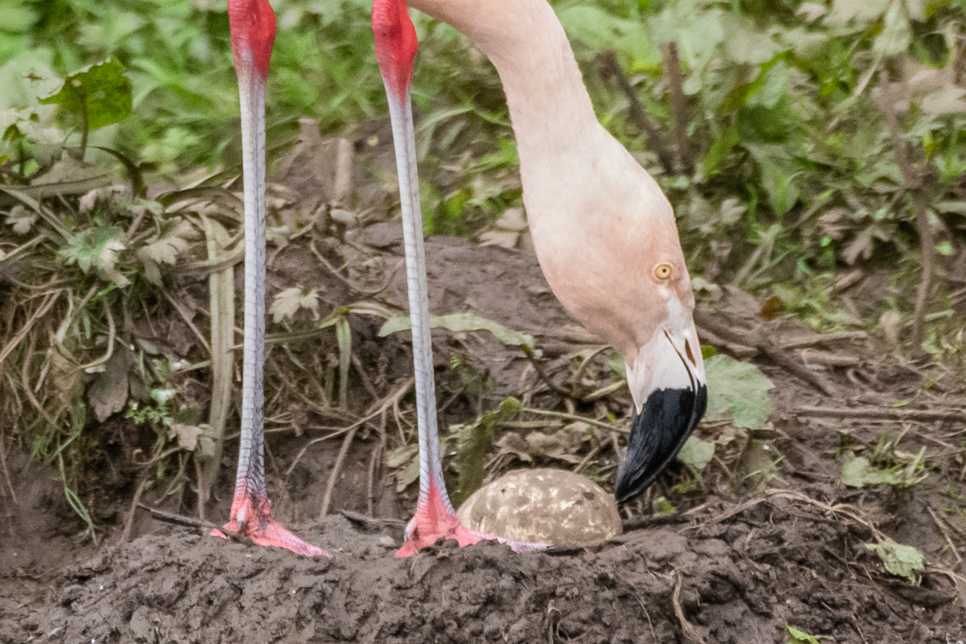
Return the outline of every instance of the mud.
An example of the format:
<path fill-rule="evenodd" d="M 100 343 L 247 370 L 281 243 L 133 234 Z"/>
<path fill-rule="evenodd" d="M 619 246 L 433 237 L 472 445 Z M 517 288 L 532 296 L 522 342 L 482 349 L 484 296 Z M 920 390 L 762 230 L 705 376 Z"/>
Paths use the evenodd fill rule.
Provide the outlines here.
<path fill-rule="evenodd" d="M 815 418 L 799 415 L 801 405 L 829 403 L 811 387 L 760 356 L 754 360 L 776 385 L 773 427 L 757 436 L 781 456 L 770 476 L 750 485 L 740 465 L 717 463 L 690 489 L 683 465 L 671 467 L 642 502 L 627 506 L 624 535 L 597 548 L 518 554 L 494 543 L 458 549 L 445 542 L 403 561 L 392 557 L 414 500 L 408 491 L 398 496 L 392 473 L 379 466 L 369 499 L 370 463 L 386 459 L 374 432 L 361 432 L 347 452 L 333 496 L 332 515 L 312 523 L 339 449 L 339 440 L 314 445 L 288 475 L 288 466 L 316 435 L 311 428 L 268 434 L 268 480 L 275 516 L 301 536 L 333 552 L 333 559 L 308 560 L 283 551 L 212 539 L 199 530 L 174 528 L 137 512 L 130 542 L 121 542 L 121 532 L 135 489 L 116 485 L 112 503 L 100 503 L 96 523 L 109 529 L 104 547 L 94 548 L 66 503 L 56 472 L 34 464 L 8 444 L 6 462 L 13 484 L 0 486 L 0 643 L 43 641 L 71 643 L 317 642 L 722 643 L 785 643 L 791 626 L 826 642 L 955 644 L 966 639 L 962 553 L 965 549 L 962 422 Z M 434 313 L 470 311 L 537 337 L 548 379 L 560 385 L 572 375 L 573 356 L 596 342 L 560 309 L 530 254 L 435 237 L 426 245 Z M 563 406 L 519 353 L 486 334 L 434 333 L 443 424 L 466 421 L 525 388 L 525 404 Z M 953 392 L 923 389 L 923 376 L 870 339 L 824 347 L 849 367 L 817 369 L 841 392 L 843 406 L 911 401 L 910 410 L 963 404 Z M 378 301 L 403 307 L 405 302 L 399 234 L 393 224 L 376 224 L 349 235 L 361 255 L 347 264 L 351 284 L 384 286 Z M 910 454 L 925 448 L 927 479 L 907 488 L 846 488 L 841 482 L 843 449 L 871 454 L 885 435 Z M 378 321 L 352 317 L 353 342 L 363 363 L 380 365 L 372 380 L 382 396 L 408 374 L 410 355 L 405 335 L 377 337 Z M 293 245 L 272 254 L 270 294 L 299 282 L 315 288 L 334 303 L 353 301 L 352 289 L 320 267 L 306 249 Z M 888 574 L 867 547 L 879 532 L 923 551 L 927 569 L 916 584 Z M 615 458 L 609 437 L 574 454 L 535 454 L 529 464 L 507 453 L 487 463 L 491 473 L 522 466 L 573 466 L 593 448 L 598 451 L 600 481 L 608 486 Z M 490 389 L 468 397 L 446 359 L 456 353 L 488 376 Z M 626 414 L 628 397 L 624 388 L 592 403 L 578 403 L 575 412 L 598 416 Z M 754 318 L 760 304 L 753 299 L 710 303 L 721 319 Z M 211 519 L 227 518 L 233 457 L 227 456 Z M 146 494 L 143 502 L 191 515 L 189 499 Z M 809 333 L 793 323 L 775 321 L 766 332 L 778 343 L 785 333 Z M 679 511 L 673 516 L 652 516 L 652 500 L 666 495 Z M 719 429 L 705 423 L 696 434 L 711 441 Z M 526 430 L 520 423 L 497 432 Z"/>
<path fill-rule="evenodd" d="M 963 638 L 966 615 L 948 580 L 929 575 L 919 588 L 866 573 L 876 566 L 861 544 L 862 531 L 787 499 L 772 498 L 721 521 L 709 511 L 677 525 L 635 530 L 596 550 L 516 555 L 498 544 L 483 544 L 459 550 L 443 543 L 405 561 L 391 557 L 399 535 L 360 530 L 343 517 L 327 517 L 322 523 L 303 527 L 301 535 L 332 550 L 332 560 L 303 558 L 284 551 L 227 543 L 179 529 L 108 549 L 67 573 L 63 590 L 41 618 L 39 632 L 50 642 L 130 642 L 199 643 L 216 641 L 303 642 L 590 642 L 713 642 L 743 644 L 785 641 L 785 624 L 841 642 L 945 642 Z"/>

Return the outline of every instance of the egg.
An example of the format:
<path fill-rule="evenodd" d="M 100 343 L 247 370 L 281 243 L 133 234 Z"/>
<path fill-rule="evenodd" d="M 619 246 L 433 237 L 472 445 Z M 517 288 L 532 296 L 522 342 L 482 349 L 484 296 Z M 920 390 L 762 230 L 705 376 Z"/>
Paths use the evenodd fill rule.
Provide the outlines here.
<path fill-rule="evenodd" d="M 558 546 L 582 547 L 595 545 L 621 534 L 622 526 L 615 499 L 595 483 L 583 476 L 569 471 L 543 468 L 513 471 L 475 491 L 458 510 L 457 517 L 468 528 L 516 541 L 546 543 Z"/>

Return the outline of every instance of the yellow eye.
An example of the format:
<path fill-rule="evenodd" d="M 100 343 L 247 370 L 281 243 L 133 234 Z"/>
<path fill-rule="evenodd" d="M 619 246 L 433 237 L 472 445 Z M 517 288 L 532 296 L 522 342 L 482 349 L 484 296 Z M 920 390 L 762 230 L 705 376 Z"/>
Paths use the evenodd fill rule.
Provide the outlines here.
<path fill-rule="evenodd" d="M 656 266 L 654 270 L 655 277 L 662 281 L 669 279 L 672 273 L 672 269 L 671 264 L 663 263 Z"/>

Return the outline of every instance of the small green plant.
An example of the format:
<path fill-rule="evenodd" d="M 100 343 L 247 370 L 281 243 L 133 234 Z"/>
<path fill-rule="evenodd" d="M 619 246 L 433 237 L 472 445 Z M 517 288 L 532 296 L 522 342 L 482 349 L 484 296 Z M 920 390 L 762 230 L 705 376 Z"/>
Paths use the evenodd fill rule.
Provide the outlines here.
<path fill-rule="evenodd" d="M 786 644 L 820 644 L 819 638 L 804 632 L 790 625 L 786 624 L 786 634 L 787 632 Z"/>
<path fill-rule="evenodd" d="M 914 584 L 918 584 L 920 580 L 920 574 L 925 566 L 923 553 L 911 546 L 900 544 L 887 537 L 879 537 L 876 543 L 865 544 L 866 549 L 877 554 L 886 570 L 891 574 L 901 577 Z"/>
<path fill-rule="evenodd" d="M 78 122 L 81 133 L 80 157 L 82 161 L 86 154 L 89 132 L 118 122 L 130 116 L 132 108 L 132 89 L 130 79 L 125 75 L 122 65 L 117 61 L 110 59 L 101 63 L 89 66 L 66 77 L 59 91 L 51 95 L 40 99 L 40 103 L 57 105 L 71 114 Z"/>

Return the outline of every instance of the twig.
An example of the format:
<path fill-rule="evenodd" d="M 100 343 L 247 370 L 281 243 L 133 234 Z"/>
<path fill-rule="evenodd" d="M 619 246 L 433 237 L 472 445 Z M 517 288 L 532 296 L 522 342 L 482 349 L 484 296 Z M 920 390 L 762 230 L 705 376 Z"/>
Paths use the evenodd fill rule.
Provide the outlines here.
<path fill-rule="evenodd" d="M 736 343 L 756 348 L 767 357 L 787 371 L 800 378 L 831 398 L 838 398 L 837 392 L 830 383 L 811 371 L 802 363 L 785 354 L 761 333 L 753 334 L 738 330 L 721 323 L 712 316 L 700 309 L 696 309 L 694 313 L 695 320 L 699 326 L 709 329 L 713 333 L 721 337 Z"/>
<path fill-rule="evenodd" d="M 335 462 L 332 467 L 323 497 L 320 513 L 318 518 L 321 519 L 327 515 L 331 502 L 332 495 L 343 463 L 356 433 L 357 433 L 359 425 L 358 424 L 345 434 L 345 436 Z"/>
<path fill-rule="evenodd" d="M 204 336 L 193 323 L 188 315 L 170 294 L 166 288 L 163 291 L 165 297 L 180 316 L 199 341 L 202 346 L 210 358 L 211 355 L 211 348 Z"/>
<path fill-rule="evenodd" d="M 930 505 L 926 503 L 926 508 L 937 527 L 943 535 L 946 541 L 957 560 L 957 564 L 961 564 L 963 561 L 947 530 L 938 517 Z"/>
<path fill-rule="evenodd" d="M 387 410 L 385 407 L 381 410 L 380 425 L 380 440 L 373 449 L 370 460 L 367 476 L 367 515 L 371 517 L 374 515 L 375 497 L 375 487 L 374 482 L 377 464 L 385 450 L 387 438 L 386 434 Z"/>
<path fill-rule="evenodd" d="M 399 270 L 402 266 L 404 262 L 398 262 L 395 267 L 390 272 L 384 283 L 379 287 L 372 289 L 365 289 L 353 283 L 328 261 L 324 257 L 318 250 L 314 241 L 310 245 L 310 249 L 322 266 L 323 266 L 335 277 L 342 282 L 353 291 L 359 294 L 369 296 L 377 295 L 389 287 Z"/>
<path fill-rule="evenodd" d="M 154 517 L 164 522 L 184 527 L 197 528 L 205 530 L 215 530 L 229 539 L 236 542 L 248 545 L 255 545 L 253 541 L 246 536 L 242 534 L 230 532 L 225 530 L 220 526 L 212 522 L 182 515 L 168 512 L 154 508 L 139 502 L 136 506 L 151 514 Z"/>
<path fill-rule="evenodd" d="M 923 191 L 923 176 L 911 165 L 908 148 L 902 138 L 892 100 L 887 74 L 884 70 L 879 73 L 880 102 L 879 107 L 883 114 L 889 131 L 897 163 L 903 178 L 903 188 L 910 193 L 915 212 L 917 229 L 920 236 L 920 245 L 922 256 L 922 274 L 914 308 L 911 344 L 913 353 L 917 355 L 922 354 L 922 345 L 925 319 L 925 310 L 930 289 L 934 267 L 934 236 L 928 217 L 926 200 Z"/>
<path fill-rule="evenodd" d="M 689 138 L 687 132 L 688 122 L 687 105 L 683 89 L 683 79 L 676 41 L 669 41 L 661 46 L 665 74 L 671 91 L 672 109 L 674 120 L 674 131 L 679 159 L 684 172 L 689 175 L 694 174 L 694 160 Z"/>
<path fill-rule="evenodd" d="M 9 472 L 6 455 L 5 442 L 6 437 L 3 431 L 0 429 L 0 469 L 2 469 L 6 485 L 9 491 L 14 505 L 20 505 L 16 495 Z"/>
<path fill-rule="evenodd" d="M 569 398 L 574 397 L 572 393 L 555 384 L 548 376 L 535 356 L 532 349 L 524 344 L 520 347 L 542 381 L 555 393 L 565 398 Z"/>
<path fill-rule="evenodd" d="M 644 131 L 649 146 L 656 154 L 665 174 L 673 174 L 674 170 L 672 151 L 666 145 L 660 132 L 652 123 L 641 103 L 632 84 L 618 60 L 616 54 L 613 50 L 606 50 L 600 53 L 600 59 L 604 64 L 607 74 L 615 78 L 629 102 L 629 115 L 639 128 Z"/>
<path fill-rule="evenodd" d="M 681 604 L 680 599 L 682 584 L 682 577 L 678 571 L 675 575 L 676 579 L 672 598 L 672 602 L 675 614 L 680 624 L 685 641 L 689 644 L 705 644 L 705 641 L 690 622 L 685 618 Z"/>
<path fill-rule="evenodd" d="M 108 303 L 107 299 L 103 299 L 103 303 L 105 314 L 108 320 L 108 328 L 107 349 L 105 354 L 101 357 L 89 363 L 77 367 L 77 369 L 91 374 L 95 368 L 108 362 L 113 355 L 116 335 L 116 325 Z"/>
<path fill-rule="evenodd" d="M 150 475 L 145 471 L 142 475 L 129 510 L 120 539 L 121 543 L 131 542 L 131 534 L 133 530 L 134 518 L 148 480 Z"/>
<path fill-rule="evenodd" d="M 0 352 L 0 365 L 19 344 L 30 331 L 37 320 L 45 314 L 53 305 L 62 291 L 58 291 L 48 295 L 38 310 L 33 313 L 24 326 L 10 342 Z"/>
<path fill-rule="evenodd" d="M 653 641 L 656 643 L 660 641 L 659 640 L 656 635 L 650 616 L 643 601 L 636 593 L 631 593 L 638 601 L 643 611 L 648 622 Z"/>
<path fill-rule="evenodd" d="M 573 421 L 579 421 L 617 432 L 628 434 L 630 430 L 608 423 L 591 418 L 574 414 L 531 408 L 522 408 L 522 412 Z"/>
<path fill-rule="evenodd" d="M 868 333 L 864 331 L 842 331 L 833 333 L 821 334 L 816 334 L 804 337 L 787 340 L 778 344 L 778 348 L 785 350 L 790 349 L 828 343 L 842 340 L 857 339 L 868 339 Z"/>
<path fill-rule="evenodd" d="M 344 428 L 340 428 L 337 432 L 309 441 L 300 451 L 289 467 L 285 472 L 286 478 L 290 475 L 298 463 L 312 445 L 322 441 L 327 440 L 344 433 L 353 431 L 379 414 L 382 410 L 382 405 L 371 413 L 367 414 L 351 425 Z M 386 398 L 383 406 L 388 406 L 391 402 L 396 409 L 398 402 L 412 386 L 414 382 L 413 378 L 409 378 L 395 393 Z"/>
<path fill-rule="evenodd" d="M 846 408 L 832 407 L 802 406 L 791 409 L 792 415 L 811 417 L 846 418 L 877 419 L 902 421 L 907 420 L 924 422 L 948 420 L 966 422 L 966 411 L 949 409 L 936 411 L 932 410 L 909 409 L 897 408 L 890 409 L 882 408 Z"/>
<path fill-rule="evenodd" d="M 400 519 L 388 518 L 377 518 L 369 517 L 360 513 L 349 510 L 340 510 L 339 513 L 351 521 L 355 522 L 368 527 L 380 528 L 384 526 L 404 526 L 406 522 Z"/>

